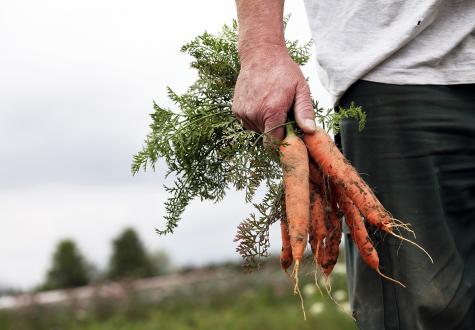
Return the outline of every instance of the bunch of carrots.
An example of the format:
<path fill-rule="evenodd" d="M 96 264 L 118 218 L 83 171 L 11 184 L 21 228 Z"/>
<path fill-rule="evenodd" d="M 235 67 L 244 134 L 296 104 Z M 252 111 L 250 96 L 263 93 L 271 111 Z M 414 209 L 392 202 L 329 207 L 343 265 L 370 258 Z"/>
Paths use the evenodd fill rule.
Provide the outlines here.
<path fill-rule="evenodd" d="M 280 146 L 280 157 L 283 170 L 285 197 L 286 219 L 281 219 L 282 250 L 280 259 L 282 268 L 286 271 L 294 263 L 292 274 L 295 285 L 295 292 L 298 293 L 298 274 L 306 246 L 308 241 L 318 269 L 327 279 L 337 261 L 342 234 L 342 214 L 363 261 L 383 277 L 405 287 L 402 283 L 383 274 L 379 268 L 379 257 L 368 234 L 363 217 L 369 225 L 391 235 L 416 245 L 432 259 L 423 248 L 416 243 L 396 233 L 397 228 L 401 227 L 413 233 L 407 225 L 396 219 L 385 209 L 368 186 L 346 159 L 326 132 L 320 129 L 311 134 L 304 134 L 302 139 L 295 134 L 291 123 L 286 123 L 286 136 Z"/>

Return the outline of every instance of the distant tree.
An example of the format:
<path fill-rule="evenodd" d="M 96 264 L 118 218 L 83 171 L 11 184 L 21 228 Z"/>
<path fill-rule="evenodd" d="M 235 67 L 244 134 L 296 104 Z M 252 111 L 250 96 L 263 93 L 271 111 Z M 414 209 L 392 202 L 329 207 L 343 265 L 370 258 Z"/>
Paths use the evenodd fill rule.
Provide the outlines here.
<path fill-rule="evenodd" d="M 14 288 L 9 288 L 11 287 L 4 286 L 0 284 L 0 297 L 5 296 L 12 295 L 16 295 L 22 293 L 22 291 L 18 289 Z"/>
<path fill-rule="evenodd" d="M 89 267 L 87 263 L 74 242 L 71 240 L 64 240 L 59 242 L 53 255 L 51 267 L 47 274 L 47 277 L 42 289 L 46 290 L 68 288 L 82 286 L 88 284 L 90 280 L 89 272 L 88 271 Z"/>
<path fill-rule="evenodd" d="M 110 279 L 127 278 L 140 278 L 155 275 L 153 264 L 135 230 L 131 228 L 126 228 L 113 242 L 113 252 L 110 259 L 108 276 Z"/>

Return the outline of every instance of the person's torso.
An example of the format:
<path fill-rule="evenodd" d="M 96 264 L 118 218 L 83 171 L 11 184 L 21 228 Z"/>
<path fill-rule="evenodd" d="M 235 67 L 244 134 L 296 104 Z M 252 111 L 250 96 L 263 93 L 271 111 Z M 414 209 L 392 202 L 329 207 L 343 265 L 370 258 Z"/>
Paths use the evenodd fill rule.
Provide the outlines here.
<path fill-rule="evenodd" d="M 310 25 L 315 45 L 320 79 L 336 101 L 352 83 L 359 79 L 394 84 L 448 84 L 475 83 L 475 0 L 357 0 L 353 1 L 305 0 Z"/>

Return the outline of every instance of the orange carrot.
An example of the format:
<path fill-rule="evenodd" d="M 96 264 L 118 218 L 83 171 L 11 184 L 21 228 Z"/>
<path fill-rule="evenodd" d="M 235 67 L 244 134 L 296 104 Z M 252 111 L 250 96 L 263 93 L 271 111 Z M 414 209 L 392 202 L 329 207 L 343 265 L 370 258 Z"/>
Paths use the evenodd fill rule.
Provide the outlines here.
<path fill-rule="evenodd" d="M 309 195 L 309 179 L 308 156 L 306 147 L 302 140 L 296 136 L 291 127 L 291 124 L 287 124 L 287 135 L 280 146 L 281 162 L 283 169 L 283 177 L 285 196 L 286 216 L 288 220 L 290 240 L 293 258 L 297 266 L 302 260 L 308 237 L 310 198 Z"/>
<path fill-rule="evenodd" d="M 369 187 L 350 164 L 336 146 L 328 134 L 321 129 L 317 129 L 314 133 L 304 135 L 304 141 L 311 157 L 320 167 L 324 175 L 330 177 L 333 184 L 342 189 L 344 193 L 355 205 L 363 215 L 370 225 L 374 226 L 402 240 L 414 245 L 427 255 L 433 264 L 433 259 L 425 249 L 413 241 L 402 236 L 394 232 L 394 228 L 400 227 L 414 234 L 414 232 L 405 224 L 398 220 L 393 218 L 376 197 Z"/>
<path fill-rule="evenodd" d="M 325 276 L 328 277 L 331 273 L 337 261 L 339 254 L 339 248 L 341 240 L 342 234 L 342 227 L 340 219 L 337 212 L 338 212 L 336 204 L 330 191 L 327 195 L 325 211 L 326 212 L 327 226 L 327 232 L 325 245 L 325 249 L 321 266 L 323 268 Z"/>
<path fill-rule="evenodd" d="M 355 243 L 364 262 L 374 270 L 381 276 L 398 284 L 405 287 L 402 283 L 394 279 L 383 274 L 379 268 L 379 257 L 372 243 L 360 214 L 353 202 L 345 195 L 343 189 L 337 186 L 333 185 L 339 204 L 343 211 L 345 216 L 345 221 L 350 231 L 351 237 Z"/>
<path fill-rule="evenodd" d="M 323 185 L 323 177 L 322 173 L 320 169 L 317 165 L 315 165 L 313 161 L 310 160 L 309 163 L 309 173 L 310 181 L 316 185 L 320 187 Z"/>
<path fill-rule="evenodd" d="M 351 200 L 346 196 L 342 190 L 335 186 L 334 185 L 338 198 L 338 202 L 344 213 L 345 217 L 345 221 L 350 231 L 351 236 L 357 247 L 364 262 L 369 265 L 372 269 L 377 270 L 379 267 L 379 257 L 371 241 L 363 221 L 359 212 Z"/>
<path fill-rule="evenodd" d="M 324 219 L 323 203 L 321 193 L 321 188 L 314 183 L 310 181 L 310 210 L 309 233 L 309 243 L 313 254 L 316 256 L 317 249 L 319 236 L 318 230 L 319 226 L 325 227 L 323 223 Z"/>
<path fill-rule="evenodd" d="M 346 159 L 336 146 L 328 134 L 322 128 L 313 133 L 304 135 L 304 140 L 311 158 L 319 165 L 324 175 L 330 176 L 333 183 L 343 189 L 345 193 L 363 214 L 370 224 L 377 227 L 386 232 L 393 234 L 393 220 L 390 214 L 382 205 L 368 186 Z"/>
<path fill-rule="evenodd" d="M 315 256 L 315 260 L 318 265 L 322 265 L 322 260 L 324 248 L 324 241 L 327 232 L 325 222 L 325 207 L 323 197 L 323 180 L 321 172 L 312 162 L 309 162 L 309 169 L 311 185 L 312 186 L 313 198 L 311 209 L 311 232 L 314 237 L 314 247 L 312 247 L 312 251 Z"/>
<path fill-rule="evenodd" d="M 315 200 L 317 197 L 316 187 L 311 183 L 310 184 L 310 215 L 309 228 L 309 232 L 308 241 L 313 255 L 316 256 L 316 247 L 317 245 L 315 232 L 315 228 L 317 220 L 314 218 L 313 214 L 313 210 L 315 206 Z"/>
<path fill-rule="evenodd" d="M 309 213 L 310 204 L 308 155 L 306 146 L 302 140 L 296 136 L 290 123 L 286 124 L 286 136 L 280 147 L 281 162 L 283 169 L 283 179 L 285 195 L 285 206 L 288 223 L 292 255 L 295 262 L 291 276 L 294 281 L 294 293 L 299 295 L 301 302 L 304 319 L 306 319 L 302 295 L 299 288 L 299 270 L 307 242 L 309 226 Z"/>
<path fill-rule="evenodd" d="M 281 227 L 282 247 L 280 259 L 281 266 L 286 272 L 288 268 L 289 268 L 293 261 L 292 251 L 288 229 L 288 225 L 286 220 L 285 219 L 281 219 Z"/>

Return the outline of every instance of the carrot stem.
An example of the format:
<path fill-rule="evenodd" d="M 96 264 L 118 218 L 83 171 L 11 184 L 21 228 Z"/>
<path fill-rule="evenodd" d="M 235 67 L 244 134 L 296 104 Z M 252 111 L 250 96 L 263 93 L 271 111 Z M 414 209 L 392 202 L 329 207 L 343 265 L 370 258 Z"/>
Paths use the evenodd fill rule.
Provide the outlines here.
<path fill-rule="evenodd" d="M 293 136 L 295 135 L 295 131 L 291 122 L 287 122 L 286 125 L 286 136 Z"/>

